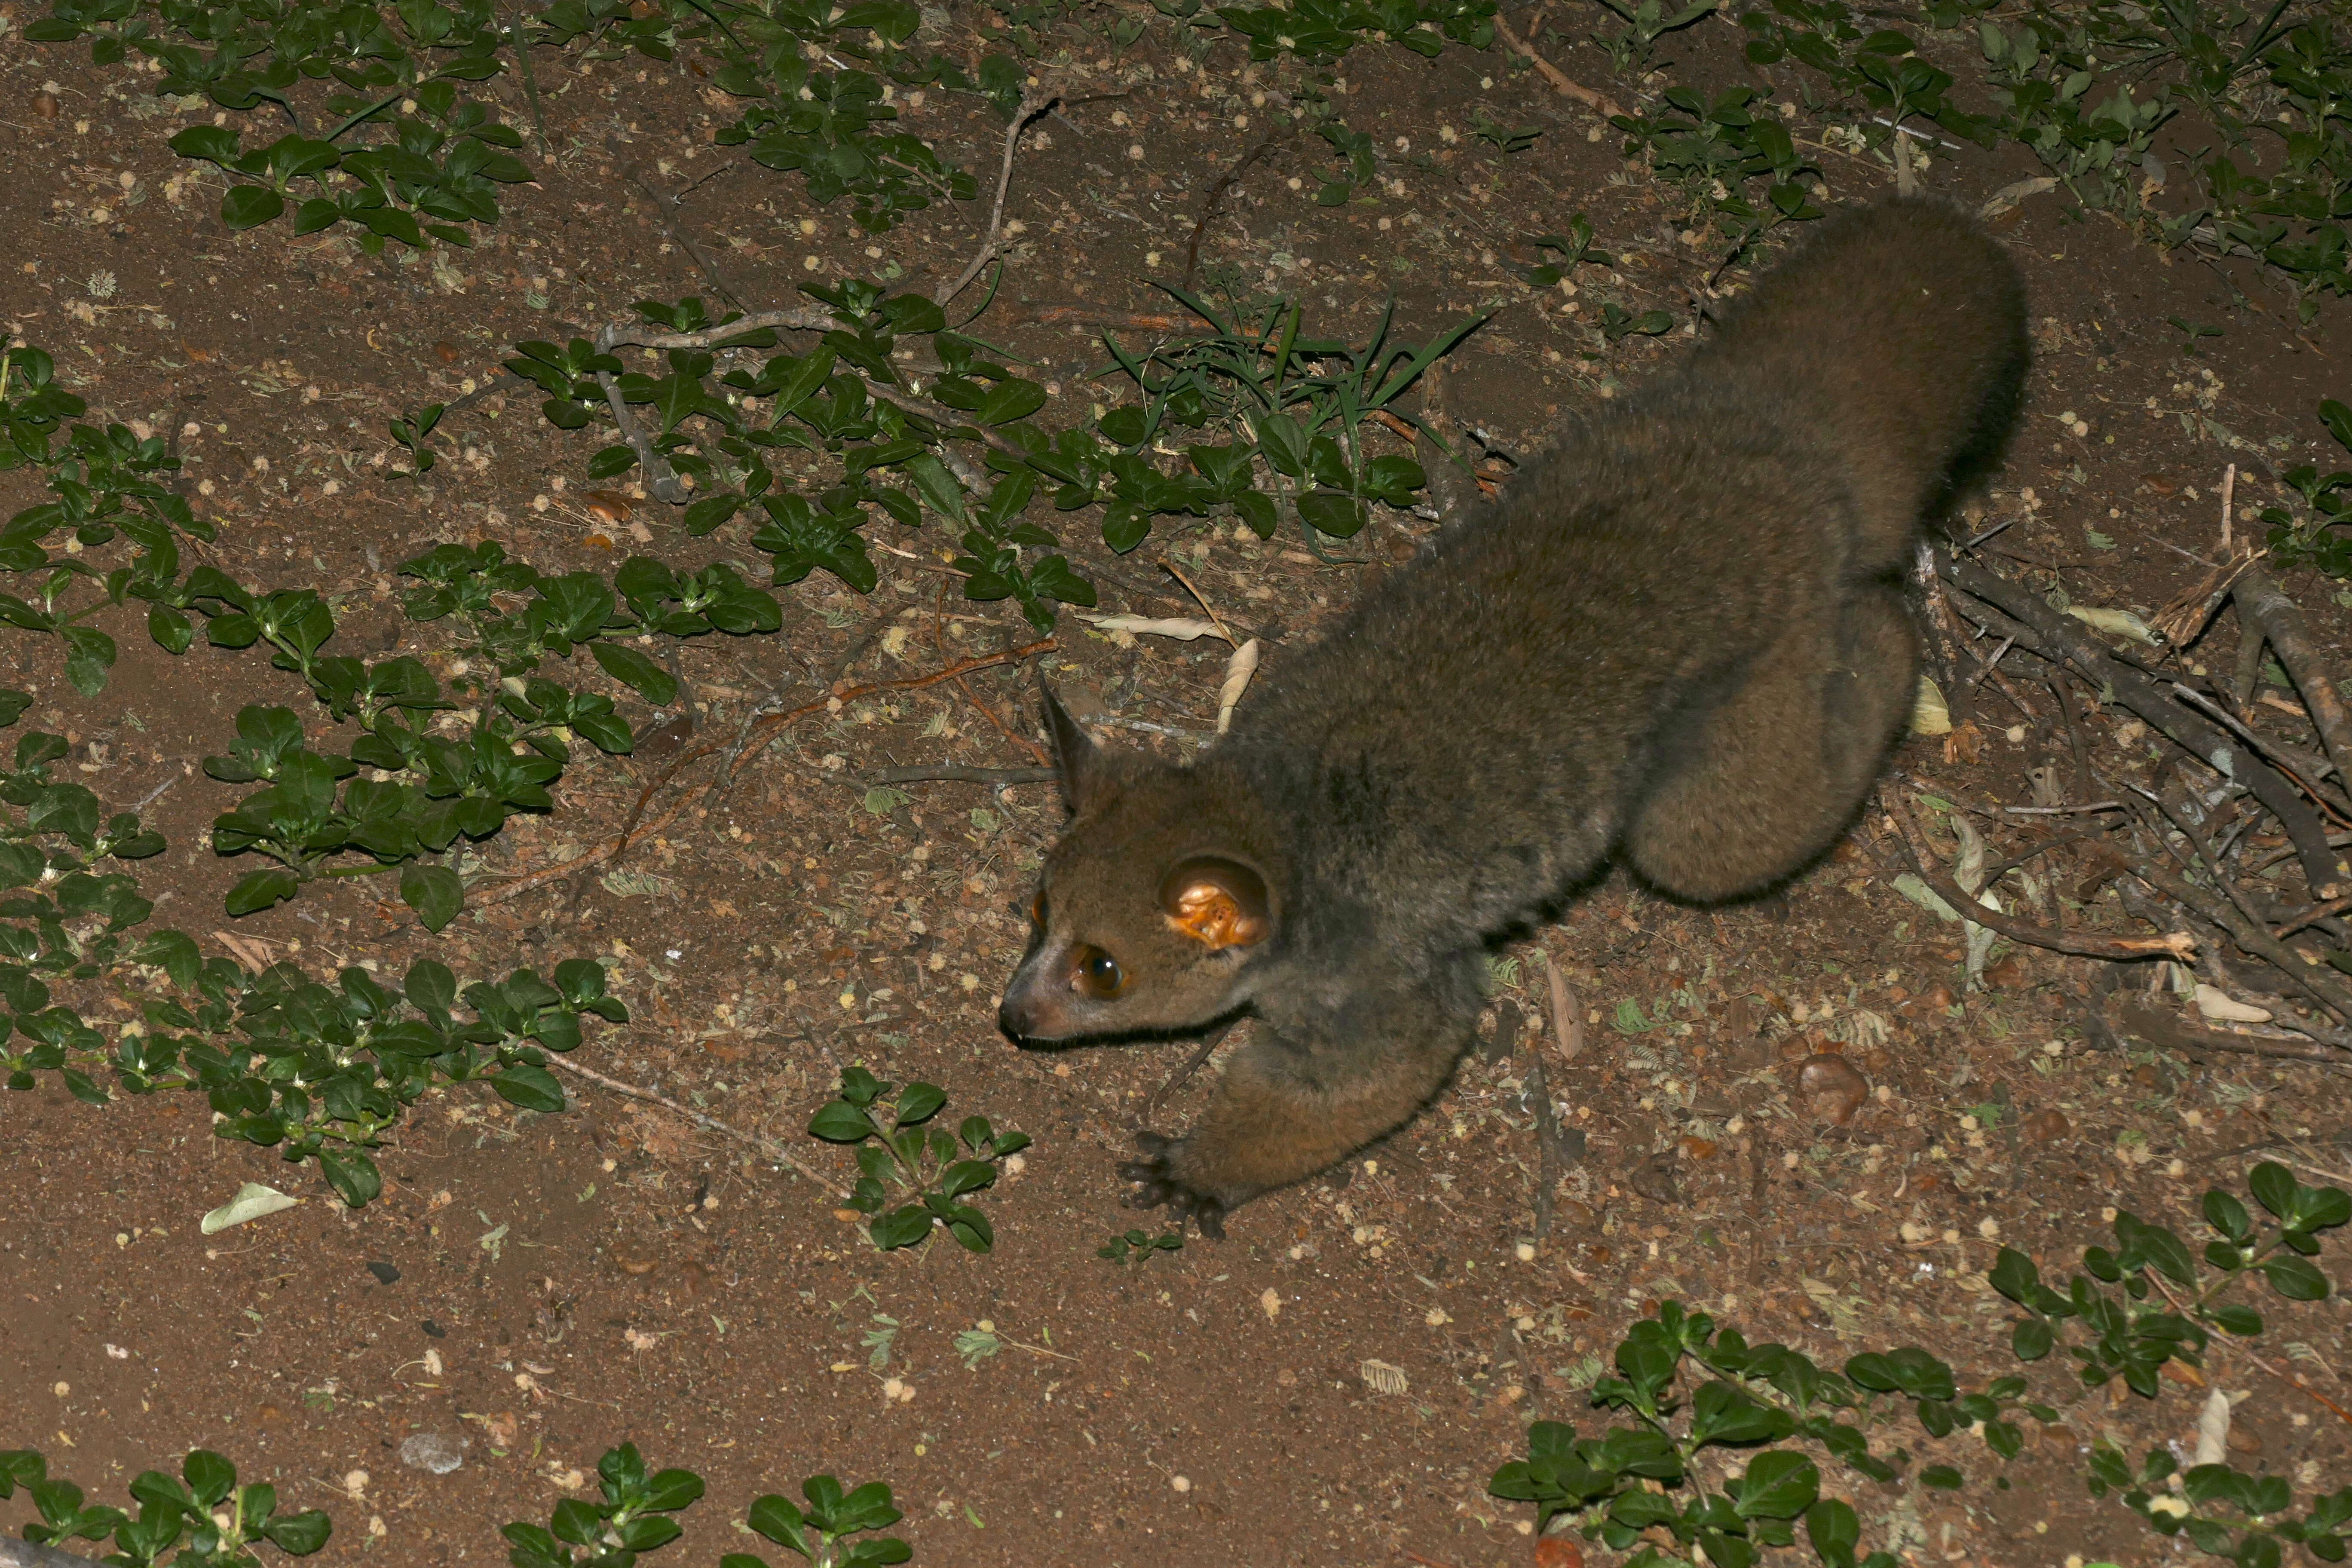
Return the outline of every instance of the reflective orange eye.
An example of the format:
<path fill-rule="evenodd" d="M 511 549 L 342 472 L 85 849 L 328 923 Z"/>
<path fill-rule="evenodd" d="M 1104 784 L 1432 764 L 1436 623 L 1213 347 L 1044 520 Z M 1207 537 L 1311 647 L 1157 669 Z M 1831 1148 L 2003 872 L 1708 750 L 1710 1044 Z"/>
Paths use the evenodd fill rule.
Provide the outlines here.
<path fill-rule="evenodd" d="M 1046 906 L 1045 890 L 1041 888 L 1034 897 L 1030 914 L 1034 925 L 1042 928 L 1046 924 Z"/>
<path fill-rule="evenodd" d="M 1096 997 L 1107 999 L 1115 995 L 1123 988 L 1125 977 L 1118 963 L 1108 953 L 1098 948 L 1088 947 L 1079 950 L 1077 966 L 1077 982 L 1080 987 Z"/>

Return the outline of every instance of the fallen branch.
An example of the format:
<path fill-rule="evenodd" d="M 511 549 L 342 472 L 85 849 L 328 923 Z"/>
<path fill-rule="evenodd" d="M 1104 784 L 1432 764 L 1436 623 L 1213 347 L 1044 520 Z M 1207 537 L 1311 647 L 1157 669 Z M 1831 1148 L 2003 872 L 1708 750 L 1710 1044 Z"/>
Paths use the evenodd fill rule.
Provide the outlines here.
<path fill-rule="evenodd" d="M 2120 1023 L 2125 1029 L 2155 1045 L 2182 1052 L 2195 1060 L 2203 1052 L 2219 1052 L 2346 1066 L 2346 1054 L 2321 1044 L 2275 1040 L 2256 1037 L 2226 1035 L 2199 1028 L 2156 1007 L 2135 1002 L 2124 1005 Z"/>
<path fill-rule="evenodd" d="M 81 1556 L 58 1548 L 12 1537 L 0 1536 L 0 1568 L 102 1568 L 100 1560 Z"/>
<path fill-rule="evenodd" d="M 2325 665 L 2312 643 L 2300 611 L 2264 567 L 2250 563 L 2232 589 L 2293 680 L 2340 779 L 2352 790 L 2352 712 L 2348 712 L 2334 683 L 2324 675 Z"/>
<path fill-rule="evenodd" d="M 561 1054 L 548 1054 L 547 1064 L 617 1094 L 660 1106 L 700 1126 L 740 1142 L 824 1187 L 847 1195 L 848 1188 L 837 1178 L 826 1176 L 772 1139 L 745 1131 L 652 1089 L 632 1086 L 582 1066 Z"/>
<path fill-rule="evenodd" d="M 1498 9 L 1495 17 L 1497 33 L 1507 47 L 1528 59 L 1559 93 L 1610 119 L 1623 117 L 1626 112 L 1605 94 L 1575 82 L 1536 51 L 1531 43 L 1519 38 Z"/>
<path fill-rule="evenodd" d="M 1902 839 L 1906 858 L 1924 882 L 1968 922 L 1981 925 L 2012 941 L 2044 949 L 2114 962 L 2141 961 L 2159 957 L 2185 961 L 2193 958 L 2196 938 L 2189 932 L 2179 931 L 2154 938 L 2108 938 L 2048 929 L 2021 921 L 1984 905 L 1956 885 L 1927 849 L 1920 831 L 1892 790 L 1881 791 L 1881 805 Z"/>
<path fill-rule="evenodd" d="M 687 764 L 726 748 L 719 742 L 709 742 L 680 753 L 642 791 L 622 832 L 611 843 L 596 847 L 572 859 L 523 876 L 470 899 L 477 906 L 499 902 L 610 859 L 656 834 L 682 815 L 688 802 L 684 800 L 656 821 L 638 826 L 649 799 Z M 837 701 L 845 702 L 882 690 L 919 689 L 957 678 L 970 670 L 1018 660 L 1059 647 L 1054 639 L 1048 638 L 994 655 L 977 656 L 924 676 L 839 688 L 825 698 L 759 720 L 751 728 L 745 745 L 722 775 L 721 787 L 731 784 L 749 763 L 783 728 Z"/>
<path fill-rule="evenodd" d="M 2316 812 L 2290 781 L 2228 732 L 2174 700 L 2147 674 L 2078 637 L 2068 619 L 2026 589 L 1979 565 L 1937 552 L 1937 567 L 1946 580 L 2000 612 L 2002 624 L 1993 627 L 2052 661 L 2071 663 L 2097 689 L 2112 689 L 2116 700 L 2196 757 L 2247 787 L 2279 821 L 2295 848 L 2308 884 L 2315 891 L 2335 879 L 2334 861 Z"/>
<path fill-rule="evenodd" d="M 1029 767 L 989 768 L 961 765 L 914 766 L 877 769 L 864 775 L 866 783 L 879 784 L 937 781 L 972 783 L 995 787 L 1054 781 L 1058 776 L 1055 769 L 1044 766 Z"/>
<path fill-rule="evenodd" d="M 999 252 L 1004 206 L 1020 138 L 1027 124 L 1051 110 L 1060 100 L 1060 87 L 1047 82 L 1024 92 L 1006 130 L 998 184 L 989 225 L 982 245 L 961 274 L 933 295 L 934 302 L 944 307 L 955 299 Z"/>
<path fill-rule="evenodd" d="M 1244 154 L 1212 184 L 1204 197 L 1201 215 L 1194 226 L 1186 247 L 1186 262 L 1179 288 L 1190 291 L 1197 268 L 1199 248 L 1206 229 L 1220 207 L 1224 196 L 1243 174 L 1294 128 L 1297 121 L 1285 122 L 1277 116 L 1274 126 L 1250 151 Z"/>

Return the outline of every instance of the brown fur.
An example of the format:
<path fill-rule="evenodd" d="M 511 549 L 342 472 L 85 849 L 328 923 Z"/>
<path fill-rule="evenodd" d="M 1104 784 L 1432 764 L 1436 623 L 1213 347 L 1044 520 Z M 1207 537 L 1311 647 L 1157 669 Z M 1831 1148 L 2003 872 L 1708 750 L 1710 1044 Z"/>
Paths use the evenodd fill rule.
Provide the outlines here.
<path fill-rule="evenodd" d="M 1039 881 L 1039 927 L 1000 1012 L 1016 1039 L 1055 1040 L 1187 1032 L 1247 1008 L 1262 1021 L 1190 1136 L 1148 1137 L 1135 1201 L 1195 1215 L 1213 1233 L 1232 1206 L 1318 1170 L 1405 1121 L 1443 1086 L 1475 1026 L 1487 948 L 1541 917 L 1614 854 L 1664 892 L 1706 902 L 1752 893 L 1799 871 L 1833 841 L 1864 796 L 1916 686 L 1916 640 L 1895 583 L 1918 530 L 1996 462 L 2013 419 L 2027 354 L 2022 289 L 2007 258 L 1968 220 L 1941 204 L 1908 200 L 1841 213 L 1734 307 L 1711 342 L 1631 396 L 1594 411 L 1488 510 L 1443 529 L 1414 562 L 1368 591 L 1331 637 L 1275 666 L 1224 740 L 1181 768 L 1103 752 L 1047 699 L 1073 821 Z"/>

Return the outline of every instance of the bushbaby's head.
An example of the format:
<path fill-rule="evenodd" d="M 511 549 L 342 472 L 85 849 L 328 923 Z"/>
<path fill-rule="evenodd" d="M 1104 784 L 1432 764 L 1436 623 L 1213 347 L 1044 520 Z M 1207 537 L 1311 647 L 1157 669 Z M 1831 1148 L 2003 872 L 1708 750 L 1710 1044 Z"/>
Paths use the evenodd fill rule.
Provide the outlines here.
<path fill-rule="evenodd" d="M 1251 803 L 1195 771 L 1104 753 L 1046 691 L 1045 704 L 1072 824 L 1046 858 L 1032 904 L 1032 942 L 1000 1005 L 999 1026 L 1014 1039 L 1047 1041 L 1191 1029 L 1232 1012 L 1248 999 L 1251 961 L 1266 951 L 1281 921 L 1279 880 L 1250 826 Z"/>

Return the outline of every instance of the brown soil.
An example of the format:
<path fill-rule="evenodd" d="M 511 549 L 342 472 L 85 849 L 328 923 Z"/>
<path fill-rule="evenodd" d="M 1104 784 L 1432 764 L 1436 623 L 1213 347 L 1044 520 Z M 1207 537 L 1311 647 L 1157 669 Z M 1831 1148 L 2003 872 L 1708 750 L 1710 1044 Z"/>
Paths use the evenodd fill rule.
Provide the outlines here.
<path fill-rule="evenodd" d="M 723 800 L 633 857 L 625 895 L 593 879 L 480 910 L 438 939 L 350 886 L 236 925 L 315 970 L 439 955 L 464 975 L 605 953 L 634 1024 L 591 1038 L 580 1060 L 785 1139 L 827 1172 L 850 1161 L 799 1133 L 845 1064 L 946 1086 L 951 1107 L 1034 1135 L 1024 1169 L 986 1196 L 996 1251 L 876 1254 L 817 1187 L 659 1110 L 589 1089 L 570 1116 L 520 1115 L 478 1089 L 430 1095 L 382 1150 L 384 1196 L 347 1213 L 308 1167 L 213 1138 L 194 1096 L 83 1106 L 53 1089 L 0 1099 L 0 1285 L 8 1300 L 0 1435 L 111 1501 L 132 1473 L 208 1446 L 337 1523 L 320 1568 L 492 1560 L 502 1521 L 543 1519 L 623 1439 L 711 1483 L 669 1563 L 744 1549 L 743 1506 L 816 1471 L 894 1486 L 919 1563 L 1528 1563 L 1524 1510 L 1486 1494 L 1533 1415 L 1596 1426 L 1578 1365 L 1670 1296 L 1836 1365 L 1861 1349 L 1924 1343 L 1977 1385 L 2014 1367 L 1984 1270 L 2005 1242 L 2063 1274 L 2117 1205 L 2197 1236 L 2196 1199 L 2267 1152 L 2342 1180 L 2340 1077 L 2300 1064 L 2099 1053 L 2078 1029 L 2098 964 L 2021 950 L 1964 994 L 1958 936 L 1891 889 L 1901 851 L 1874 816 L 1826 866 L 1765 905 L 1694 913 L 1610 881 L 1513 957 L 1500 996 L 1538 1016 L 1548 950 L 1589 1012 L 1583 1054 L 1565 1063 L 1549 1027 L 1465 1063 L 1453 1089 L 1386 1147 L 1135 1270 L 1103 1262 L 1137 1114 L 1189 1047 L 1023 1054 L 994 1033 L 992 998 L 1023 947 L 1029 868 L 1060 818 L 1049 792 L 936 782 L 875 816 L 856 776 L 873 765 L 1027 763 L 951 685 L 803 721 Z M 0 53 L 2 328 L 48 349 L 97 417 L 174 428 L 232 575 L 342 595 L 338 648 L 437 650 L 439 628 L 401 620 L 394 572 L 434 541 L 494 539 L 546 571 L 751 556 L 740 525 L 697 542 L 650 502 L 613 543 L 574 504 L 590 447 L 502 392 L 456 416 L 428 483 L 384 477 L 385 421 L 491 375 L 507 344 L 626 316 L 631 300 L 712 291 L 626 176 L 691 193 L 680 219 L 747 302 L 790 304 L 797 281 L 860 271 L 929 285 L 972 252 L 982 204 L 932 209 L 877 240 L 708 138 L 730 112 L 681 66 L 539 59 L 557 153 L 474 250 L 368 258 L 340 238 L 226 233 L 136 74 L 11 37 Z M 1377 202 L 1315 206 L 1323 148 L 1277 141 L 1227 195 L 1201 258 L 1307 300 L 1311 331 L 1360 336 L 1390 294 L 1416 338 L 1482 308 L 1498 312 L 1457 357 L 1454 407 L 1514 449 L 1675 347 L 1633 337 L 1592 358 L 1600 300 L 1688 314 L 1717 244 L 1584 112 L 1491 53 L 1419 58 L 1368 46 L 1346 59 L 1341 112 L 1396 156 Z M 2304 334 L 2259 280 L 2162 255 L 2056 194 L 2033 197 L 2000 226 L 2032 284 L 2039 357 L 2024 434 L 1992 500 L 2007 569 L 2084 603 L 2152 611 L 2194 580 L 2216 542 L 2221 470 L 2251 443 L 2284 462 L 2318 459 L 2314 405 L 2342 391 L 2333 309 Z M 1303 79 L 1221 42 L 1186 73 L 1159 23 L 1125 51 L 1072 31 L 1077 79 L 1116 92 L 1040 123 L 1017 165 L 1007 299 L 1158 309 L 1215 176 L 1264 137 L 1264 95 Z M 318 710 L 254 653 L 162 654 L 124 611 L 115 682 L 97 702 L 75 698 L 47 639 L 10 645 L 37 724 L 68 734 L 110 806 L 171 784 L 147 813 L 174 847 L 140 872 L 159 914 L 213 945 L 223 889 L 245 868 L 199 847 L 236 791 L 195 770 L 247 701 Z M 1919 1563 L 2153 1562 L 2155 1539 L 2078 1479 L 2089 1443 L 2186 1443 L 2202 1390 L 2113 1401 L 2045 1363 L 2037 1386 L 2065 1407 L 2007 1468 L 1966 1433 L 1930 1442 L 1906 1417 L 1880 1435 L 1969 1478 L 1958 1494 L 1827 1473 L 1878 1540 L 1899 1524 Z M 728 737 L 771 691 L 902 675 L 1028 639 L 1016 615 L 941 595 L 935 539 L 874 528 L 903 550 L 866 600 L 817 578 L 785 594 L 782 636 L 683 647 L 697 731 Z M 1377 522 L 1366 569 L 1167 519 L 1139 556 L 1108 557 L 1083 513 L 1064 532 L 1110 609 L 1182 615 L 1190 605 L 1148 560 L 1171 551 L 1213 601 L 1297 647 L 1422 526 Z M 1195 731 L 1212 727 L 1220 658 L 1151 637 L 1124 648 L 1065 617 L 1052 674 L 1086 709 Z M 2346 1425 L 2241 1353 L 2221 1352 L 2210 1379 L 2237 1393 L 2241 1467 L 2343 1480 Z M 1981 698 L 1988 747 L 1973 764 L 1913 741 L 1895 764 L 1951 797 L 2024 801 L 2030 769 L 2072 757 L 2053 702 Z M 587 755 L 565 774 L 557 812 L 487 841 L 479 871 L 495 879 L 560 862 L 614 830 L 651 770 Z M 1619 262 L 1570 302 L 1505 270 L 1510 242 L 1584 212 Z M 1584 1146 L 1539 1242 L 1528 1072 L 1538 1051 Z M 2342 1403 L 2343 1314 L 2271 1301 L 2270 1347 Z M 955 163 L 992 171 L 1002 125 L 984 107 L 935 94 L 909 120 Z M 1873 1089 L 1848 1125 L 1818 1124 L 1796 1087 L 1801 1058 L 1842 1050 Z M 1094 328 L 1000 327 L 974 326 L 1073 383 L 1101 363 Z M 2038 172 L 2021 150 L 1938 153 L 1925 183 L 1968 200 Z M 1716 89 L 1748 78 L 1728 27 L 1675 37 L 1668 79 Z M 195 1220 L 250 1179 L 305 1194 L 301 1208 L 205 1239 Z M 2291 582 L 2324 647 L 2340 657 L 2347 617 L 2318 578 Z M 424 1432 L 469 1445 L 454 1474 L 404 1467 L 399 1446 Z M 1882 162 L 1824 154 L 1837 200 L 1886 189 Z M 1476 110 L 1546 134 L 1509 160 L 1467 136 Z M 950 1341 L 984 1319 L 1008 1343 L 968 1371 Z M 2227 325 L 2189 358 L 2168 315 Z M 981 701 L 1022 701 L 1021 676 L 976 676 Z M 1175 1090 L 1157 1120 L 1181 1125 L 1212 1079 Z M 23 473 L 0 478 L 0 513 L 34 499 Z M 1404 1393 L 1374 1393 L 1368 1362 L 1403 1369 Z M 1583 47 L 1559 63 L 1597 82 L 1606 63 Z M 2050 833 L 2031 826 L 1996 836 L 2004 858 Z M 984 27 L 964 17 L 949 47 L 973 57 Z M 26 108 L 47 80 L 65 106 L 53 121 Z M 2125 715 L 2086 721 L 2105 756 Z M 2229 668 L 2226 624 L 2195 655 Z M 1622 1001 L 1663 1026 L 1619 1033 Z"/>

